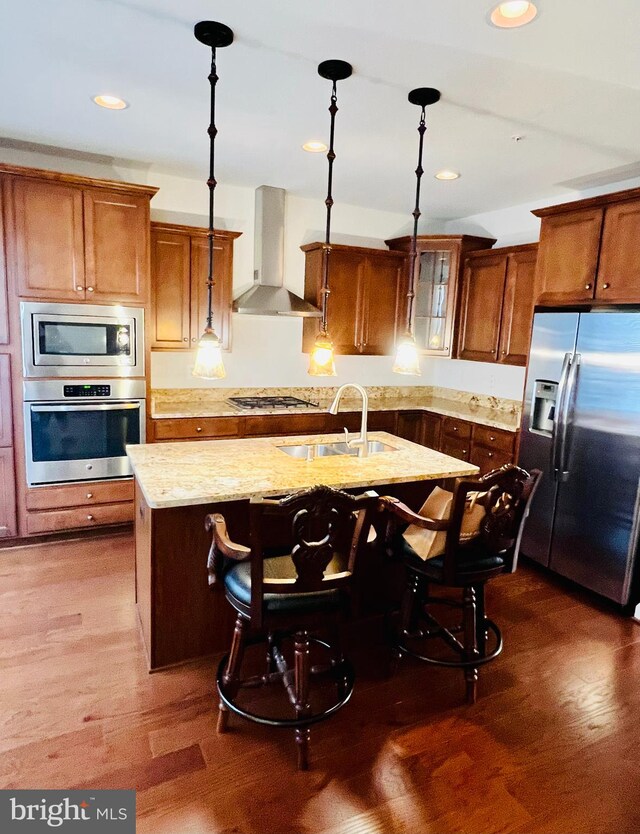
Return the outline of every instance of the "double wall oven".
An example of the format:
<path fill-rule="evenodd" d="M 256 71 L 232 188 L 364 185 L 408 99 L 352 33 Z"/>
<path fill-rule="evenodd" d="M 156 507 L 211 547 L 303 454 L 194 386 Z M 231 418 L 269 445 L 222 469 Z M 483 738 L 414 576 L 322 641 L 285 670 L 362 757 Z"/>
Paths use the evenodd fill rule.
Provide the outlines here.
<path fill-rule="evenodd" d="M 144 325 L 143 309 L 115 306 L 21 302 L 23 360 L 23 402 L 27 484 L 31 486 L 79 481 L 131 477 L 131 469 L 126 453 L 126 445 L 145 441 Z"/>

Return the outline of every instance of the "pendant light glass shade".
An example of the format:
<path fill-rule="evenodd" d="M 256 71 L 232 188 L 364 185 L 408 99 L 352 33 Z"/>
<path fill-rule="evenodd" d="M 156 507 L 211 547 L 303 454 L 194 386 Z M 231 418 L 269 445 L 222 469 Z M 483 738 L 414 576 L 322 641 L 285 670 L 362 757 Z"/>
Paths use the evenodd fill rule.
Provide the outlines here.
<path fill-rule="evenodd" d="M 333 343 L 328 335 L 320 333 L 316 338 L 313 348 L 311 352 L 308 370 L 308 374 L 314 376 L 336 376 L 334 356 L 334 348 Z"/>
<path fill-rule="evenodd" d="M 396 356 L 392 370 L 396 373 L 406 375 L 420 376 L 421 374 L 418 347 L 412 333 L 406 333 L 397 344 Z"/>
<path fill-rule="evenodd" d="M 222 355 L 222 347 L 219 339 L 213 330 L 207 328 L 198 342 L 195 364 L 192 373 L 193 376 L 205 379 L 219 379 L 227 377 L 223 362 Z"/>

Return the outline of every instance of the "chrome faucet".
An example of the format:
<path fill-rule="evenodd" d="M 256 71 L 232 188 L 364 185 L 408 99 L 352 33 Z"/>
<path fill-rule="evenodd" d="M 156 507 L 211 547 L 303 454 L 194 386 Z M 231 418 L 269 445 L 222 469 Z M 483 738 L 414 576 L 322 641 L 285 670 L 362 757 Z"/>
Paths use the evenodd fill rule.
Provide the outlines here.
<path fill-rule="evenodd" d="M 339 404 L 345 391 L 350 388 L 354 389 L 362 396 L 361 428 L 359 437 L 349 438 L 349 433 L 346 427 L 344 429 L 346 445 L 350 448 L 358 447 L 360 457 L 368 457 L 368 451 L 367 424 L 368 416 L 368 396 L 366 391 L 361 385 L 354 383 L 346 383 L 339 388 L 329 409 L 329 414 L 336 415 L 338 412 Z"/>

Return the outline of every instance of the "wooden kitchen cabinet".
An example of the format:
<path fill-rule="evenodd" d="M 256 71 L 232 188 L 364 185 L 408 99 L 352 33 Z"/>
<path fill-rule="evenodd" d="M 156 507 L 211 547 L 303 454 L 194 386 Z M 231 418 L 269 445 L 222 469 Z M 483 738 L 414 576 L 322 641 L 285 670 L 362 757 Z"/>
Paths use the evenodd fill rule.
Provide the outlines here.
<path fill-rule="evenodd" d="M 8 308 L 7 275 L 4 240 L 4 212 L 3 183 L 0 177 L 0 345 L 5 345 L 9 343 L 9 321 Z"/>
<path fill-rule="evenodd" d="M 113 301 L 142 305 L 146 303 L 149 291 L 149 198 L 93 189 L 83 191 L 84 211 L 86 299 L 101 303 Z"/>
<path fill-rule="evenodd" d="M 17 536 L 16 515 L 15 480 L 14 467 L 13 448 L 0 448 L 0 538 L 11 538 Z"/>
<path fill-rule="evenodd" d="M 151 315 L 152 350 L 193 350 L 205 327 L 207 310 L 208 242 L 206 229 L 169 224 L 151 223 L 152 270 Z M 233 268 L 233 242 L 241 233 L 216 230 L 214 244 L 213 326 L 225 349 L 229 349 L 230 343 Z"/>
<path fill-rule="evenodd" d="M 6 354 L 0 354 L 0 447 L 7 447 L 13 445 L 12 432 L 12 396 L 10 363 L 11 359 L 10 355 Z"/>
<path fill-rule="evenodd" d="M 8 266 L 15 274 L 15 285 L 19 297 L 56 301 L 146 304 L 149 282 L 149 201 L 158 189 L 1 164 L 0 173 L 5 174 L 7 211 L 5 216 Z"/>
<path fill-rule="evenodd" d="M 393 353 L 400 311 L 403 306 L 406 292 L 406 263 L 404 253 L 340 245 L 331 245 L 328 309 L 328 328 L 337 354 L 387 355 Z M 321 299 L 323 250 L 321 242 L 301 246 L 306 255 L 305 280 L 305 299 L 320 308 Z M 318 330 L 317 319 L 304 319 L 303 332 L 303 351 L 310 352 Z"/>
<path fill-rule="evenodd" d="M 435 236 L 423 235 L 417 237 L 416 245 L 414 319 L 414 335 L 421 352 L 426 355 L 449 357 L 454 355 L 459 320 L 461 275 L 466 255 L 478 249 L 489 249 L 496 239 L 464 235 L 449 235 Z M 411 246 L 411 237 L 406 236 L 385 241 L 391 250 L 404 252 L 408 258 Z M 400 318 L 396 326 L 401 334 L 406 327 L 406 304 L 399 309 Z"/>
<path fill-rule="evenodd" d="M 536 302 L 545 305 L 555 305 L 594 302 L 598 304 L 640 304 L 640 189 L 637 188 L 534 211 L 542 219 L 538 259 L 536 269 Z"/>
<path fill-rule="evenodd" d="M 534 307 L 535 281 L 536 245 L 530 244 L 508 248 L 474 252 L 467 259 L 463 278 L 462 301 L 458 350 L 458 358 L 463 359 L 519 365 L 526 365 Z"/>

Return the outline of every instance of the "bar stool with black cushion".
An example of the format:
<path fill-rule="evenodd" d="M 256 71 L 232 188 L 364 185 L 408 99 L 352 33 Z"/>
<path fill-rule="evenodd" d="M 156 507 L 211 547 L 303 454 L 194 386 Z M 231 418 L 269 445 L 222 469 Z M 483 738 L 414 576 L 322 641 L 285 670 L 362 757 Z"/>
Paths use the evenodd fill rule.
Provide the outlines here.
<path fill-rule="evenodd" d="M 380 498 L 379 508 L 388 512 L 386 544 L 389 556 L 402 560 L 406 569 L 407 581 L 400 607 L 399 622 L 392 632 L 394 656 L 410 655 L 430 664 L 464 669 L 467 703 L 476 703 L 478 668 L 492 660 L 501 652 L 503 644 L 501 630 L 485 613 L 485 584 L 493 578 L 516 570 L 521 536 L 532 498 L 541 474 L 537 469 L 529 473 L 514 465 L 509 464 L 480 478 L 457 480 L 452 494 L 436 488 L 418 515 L 393 497 Z M 434 616 L 433 609 L 439 606 L 442 611 L 461 609 L 462 623 L 444 624 Z M 430 595 L 430 584 L 462 590 L 461 599 Z M 435 639 L 440 653 L 433 654 Z M 438 517 L 428 518 L 430 508 Z"/>
<path fill-rule="evenodd" d="M 352 665 L 340 651 L 339 625 L 348 608 L 350 587 L 359 553 L 365 548 L 378 497 L 374 491 L 355 496 L 324 486 L 319 486 L 279 499 L 252 499 L 249 506 L 248 548 L 230 541 L 223 516 L 216 514 L 207 517 L 207 528 L 213 532 L 208 564 L 210 583 L 223 579 L 226 598 L 237 613 L 231 649 L 219 664 L 217 678 L 219 701 L 218 732 L 226 732 L 230 711 L 259 724 L 295 729 L 299 769 L 307 769 L 310 726 L 331 716 L 347 703 L 353 691 L 354 673 Z M 286 707 L 279 705 L 273 715 L 273 698 L 267 700 L 272 712 L 258 712 L 240 701 L 241 690 L 279 682 L 285 685 L 279 692 Z M 267 642 L 266 670 L 243 677 L 246 646 L 259 642 Z M 285 555 L 271 555 L 265 544 L 270 538 L 268 526 L 285 525 L 290 545 Z M 312 654 L 325 655 L 328 662 L 312 664 Z"/>

